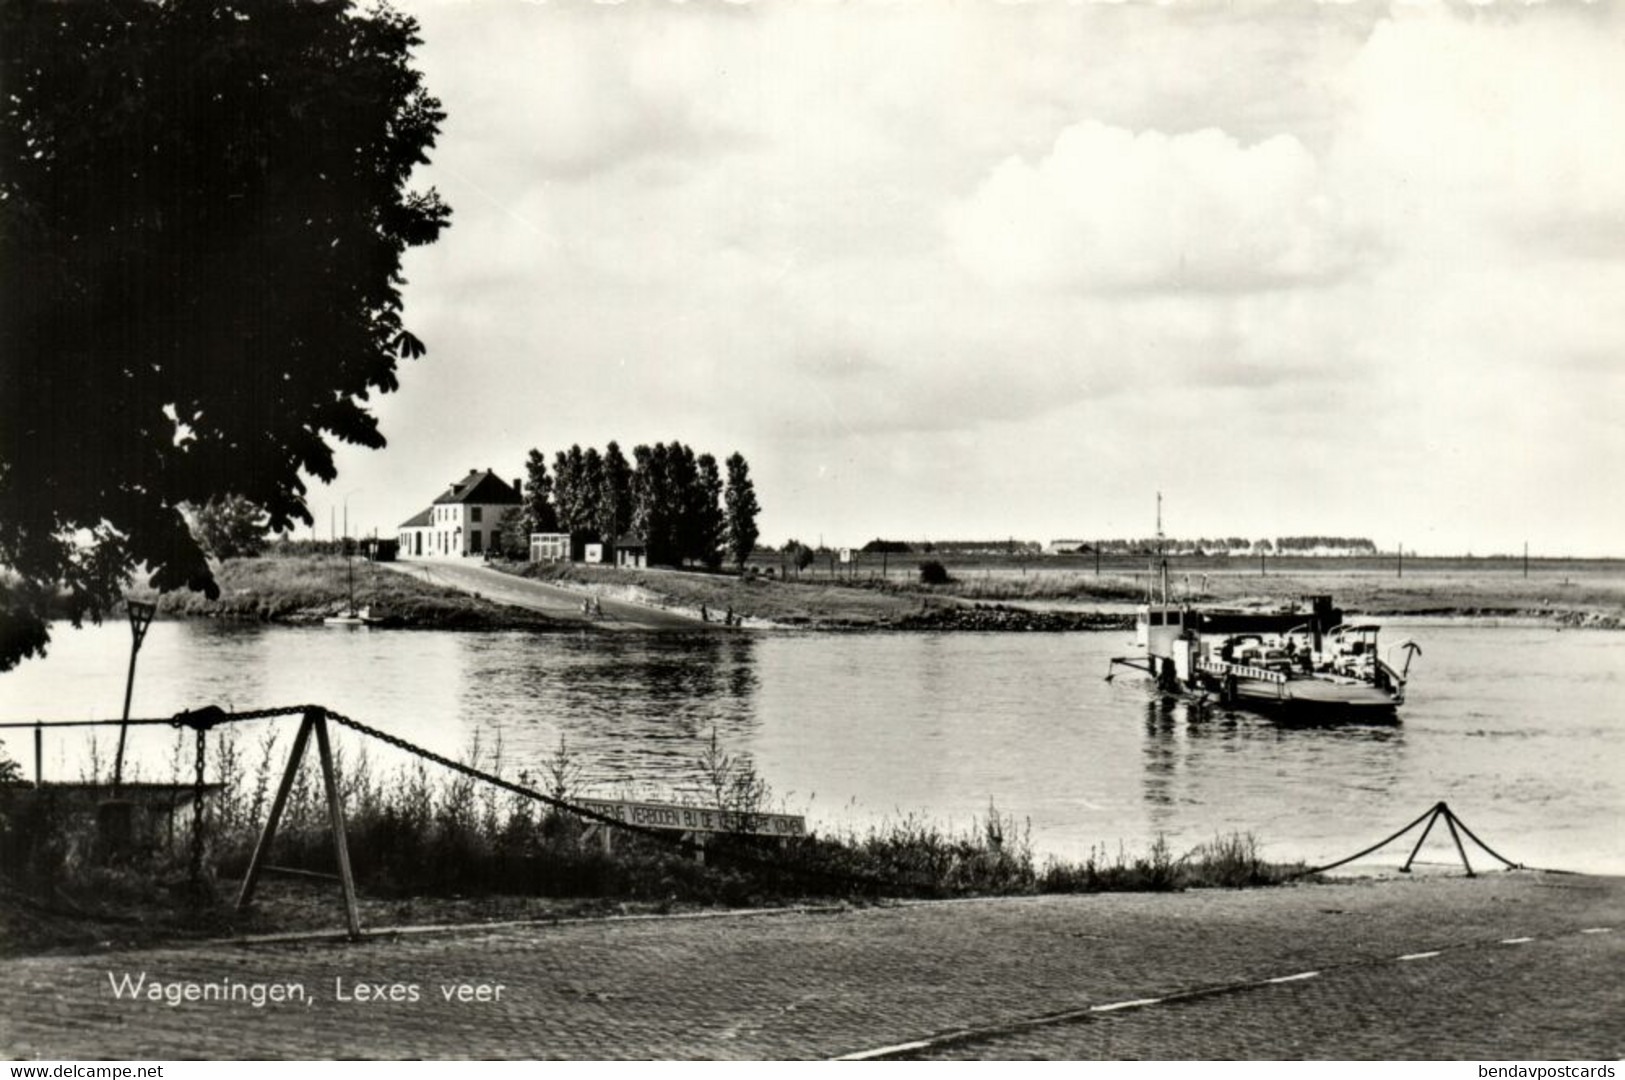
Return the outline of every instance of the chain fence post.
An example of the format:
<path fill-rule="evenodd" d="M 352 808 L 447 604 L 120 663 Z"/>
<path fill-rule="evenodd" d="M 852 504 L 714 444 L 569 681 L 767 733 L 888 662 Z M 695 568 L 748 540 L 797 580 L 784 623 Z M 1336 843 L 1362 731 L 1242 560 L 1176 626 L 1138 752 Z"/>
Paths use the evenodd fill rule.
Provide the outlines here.
<path fill-rule="evenodd" d="M 302 760 L 313 724 L 314 710 L 306 710 L 294 740 L 284 772 L 240 887 L 235 907 L 240 912 L 246 909 L 251 902 L 254 890 L 267 858 Z"/>
<path fill-rule="evenodd" d="M 1400 873 L 1409 873 L 1413 863 L 1423 846 L 1434 825 L 1437 821 L 1444 804 L 1441 802 L 1436 804 L 1428 813 L 1426 825 L 1405 863 L 1400 869 Z"/>
<path fill-rule="evenodd" d="M 330 824 L 344 897 L 349 935 L 353 940 L 361 937 L 356 890 L 347 847 L 343 809 L 332 757 L 325 710 L 315 709 L 312 713 L 328 806 Z"/>

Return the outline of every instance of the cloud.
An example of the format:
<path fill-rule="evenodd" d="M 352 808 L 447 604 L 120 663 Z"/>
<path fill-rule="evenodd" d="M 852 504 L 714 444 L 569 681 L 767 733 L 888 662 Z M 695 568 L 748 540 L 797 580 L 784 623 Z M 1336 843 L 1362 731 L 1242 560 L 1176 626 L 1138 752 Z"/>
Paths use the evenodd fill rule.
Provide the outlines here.
<path fill-rule="evenodd" d="M 1278 135 L 1248 147 L 1216 128 L 1171 136 L 1155 131 L 1134 132 L 1089 120 L 1061 131 L 1049 153 L 1035 164 L 1015 156 L 996 167 L 970 198 L 949 211 L 949 231 L 961 262 L 975 274 L 999 286 L 1102 291 L 1175 289 L 1224 292 L 1325 280 L 1341 273 L 1349 261 L 1338 230 L 1336 208 L 1325 198 L 1319 166 L 1306 148 L 1291 135 Z"/>
<path fill-rule="evenodd" d="M 1513 18 L 1499 13 L 1455 12 L 1441 6 L 1398 11 L 1378 25 L 1340 81 L 1345 115 L 1328 161 L 1337 189 L 1357 203 L 1364 218 L 1395 246 L 1428 249 L 1435 254 L 1481 261 L 1490 242 L 1590 257 L 1625 252 L 1625 60 L 1618 7 L 1600 4 L 1604 10 L 1559 9 Z"/>

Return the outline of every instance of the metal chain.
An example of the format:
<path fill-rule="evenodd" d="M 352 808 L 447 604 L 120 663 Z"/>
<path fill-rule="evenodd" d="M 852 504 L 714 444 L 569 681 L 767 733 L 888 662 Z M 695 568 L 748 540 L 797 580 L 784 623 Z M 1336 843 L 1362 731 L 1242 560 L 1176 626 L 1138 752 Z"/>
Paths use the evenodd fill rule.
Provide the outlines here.
<path fill-rule="evenodd" d="M 703 850 L 702 846 L 692 841 L 684 841 L 660 830 L 625 822 L 587 807 L 576 805 L 444 756 L 344 715 L 323 709 L 328 718 L 357 732 L 472 778 L 551 806 L 584 819 L 650 838 L 660 843 L 688 850 Z M 935 884 L 903 882 L 850 871 L 838 871 L 790 865 L 776 860 L 761 858 L 747 852 L 734 852 L 731 856 L 747 863 L 787 871 L 794 874 L 866 886 L 871 888 L 902 887 L 912 889 L 932 889 Z"/>
<path fill-rule="evenodd" d="M 191 844 L 190 880 L 195 889 L 201 881 L 204 841 L 204 784 L 206 741 L 206 728 L 200 726 L 196 730 L 196 751 L 194 805 Z"/>

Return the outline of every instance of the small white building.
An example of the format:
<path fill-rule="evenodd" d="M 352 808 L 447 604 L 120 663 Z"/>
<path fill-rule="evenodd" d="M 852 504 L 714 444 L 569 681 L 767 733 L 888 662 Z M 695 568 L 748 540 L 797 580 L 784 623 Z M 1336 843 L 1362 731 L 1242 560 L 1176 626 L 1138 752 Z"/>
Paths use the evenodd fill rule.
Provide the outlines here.
<path fill-rule="evenodd" d="M 644 569 L 648 567 L 647 548 L 642 538 L 632 534 L 625 534 L 617 539 L 614 545 L 615 551 L 615 565 L 620 568 L 633 569 Z"/>
<path fill-rule="evenodd" d="M 571 534 L 567 533 L 530 533 L 529 562 L 549 562 L 570 561 L 572 552 Z"/>
<path fill-rule="evenodd" d="M 472 471 L 434 500 L 430 507 L 402 523 L 399 528 L 400 556 L 406 558 L 455 558 L 484 555 L 500 548 L 500 532 L 504 515 L 521 504 L 518 481 L 512 486 L 487 469 Z"/>

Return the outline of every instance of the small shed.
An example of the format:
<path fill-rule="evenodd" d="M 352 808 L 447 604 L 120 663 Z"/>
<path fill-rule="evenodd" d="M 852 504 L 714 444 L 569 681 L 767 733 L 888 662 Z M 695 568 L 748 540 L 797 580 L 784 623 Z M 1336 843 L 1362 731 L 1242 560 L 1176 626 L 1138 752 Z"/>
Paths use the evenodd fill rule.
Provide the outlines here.
<path fill-rule="evenodd" d="M 631 534 L 626 534 L 616 540 L 615 547 L 615 566 L 623 568 L 644 569 L 648 564 L 646 544 L 641 538 Z"/>

